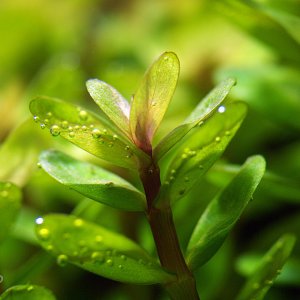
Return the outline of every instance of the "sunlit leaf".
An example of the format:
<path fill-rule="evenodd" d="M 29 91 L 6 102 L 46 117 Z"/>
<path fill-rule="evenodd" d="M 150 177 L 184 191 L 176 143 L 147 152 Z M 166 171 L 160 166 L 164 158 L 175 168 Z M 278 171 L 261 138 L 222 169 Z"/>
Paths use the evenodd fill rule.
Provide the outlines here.
<path fill-rule="evenodd" d="M 8 182 L 0 182 L 0 229 L 1 227 L 0 234 L 0 242 L 5 239 L 10 229 L 14 223 L 19 212 L 21 205 L 21 192 L 19 188 L 13 184 Z"/>
<path fill-rule="evenodd" d="M 137 244 L 124 236 L 110 231 L 92 223 L 90 223 L 76 217 L 56 214 L 48 215 L 43 219 L 38 217 L 36 232 L 42 246 L 52 254 L 56 256 L 58 264 L 62 266 L 69 262 L 91 272 L 117 281 L 140 284 L 146 284 L 163 283 L 172 280 L 173 276 L 163 270 L 149 254 Z"/>
<path fill-rule="evenodd" d="M 17 285 L 8 289 L 1 295 L 0 296 L 0 300 L 54 300 L 56 299 L 52 292 L 49 290 L 43 287 L 35 285 Z"/>
<path fill-rule="evenodd" d="M 223 107 L 224 111 L 223 110 L 215 114 L 206 121 L 193 129 L 184 137 L 172 158 L 163 182 L 161 194 L 161 199 L 169 198 L 173 201 L 177 200 L 188 192 L 200 178 L 213 164 L 221 155 L 238 129 L 246 114 L 247 108 L 244 103 L 236 102 Z"/>
<path fill-rule="evenodd" d="M 79 161 L 59 151 L 44 151 L 40 157 L 40 161 L 42 168 L 59 182 L 69 187 L 90 198 L 113 207 L 131 211 L 142 211 L 146 208 L 145 196 L 127 181 L 116 175 L 104 169 L 89 163 Z"/>
<path fill-rule="evenodd" d="M 265 255 L 262 259 L 259 265 L 254 272 L 247 281 L 245 285 L 236 299 L 239 300 L 248 300 L 253 299 L 262 300 L 267 292 L 269 290 L 277 276 L 280 274 L 281 270 L 289 256 L 292 250 L 295 243 L 295 237 L 292 235 L 286 234 L 279 239 Z"/>
<path fill-rule="evenodd" d="M 165 52 L 153 63 L 146 73 L 134 97 L 131 105 L 130 120 L 130 127 L 132 135 L 136 143 L 148 153 L 151 149 L 151 144 L 152 138 L 162 119 L 167 109 L 174 92 L 179 74 L 179 61 L 175 53 L 171 52 Z"/>
<path fill-rule="evenodd" d="M 236 83 L 234 79 L 229 78 L 223 81 L 208 94 L 197 106 L 184 122 L 173 130 L 165 137 L 161 141 L 154 149 L 154 156 L 157 161 L 163 156 L 182 138 L 194 127 L 201 121 L 203 121 L 214 112 L 217 107 L 224 101 L 226 97 L 229 93 L 231 89 Z"/>
<path fill-rule="evenodd" d="M 105 114 L 128 136 L 130 136 L 129 126 L 129 122 L 130 106 L 126 99 L 123 98 L 118 92 L 118 91 L 106 83 L 97 79 L 92 79 L 87 81 L 86 85 L 89 93 L 94 100 Z"/>
<path fill-rule="evenodd" d="M 195 269 L 199 267 L 209 260 L 221 246 L 232 228 L 239 218 L 252 196 L 259 183 L 260 182 L 265 170 L 265 160 L 260 156 L 253 156 L 246 161 L 240 171 L 223 191 L 212 200 L 200 218 L 195 228 L 188 245 L 187 250 L 187 262 L 192 269 Z"/>
<path fill-rule="evenodd" d="M 94 114 L 74 105 L 54 99 L 45 97 L 40 97 L 30 102 L 30 109 L 36 121 L 41 124 L 42 129 L 46 127 L 50 129 L 50 132 L 54 137 L 59 135 L 85 150 L 98 157 L 109 161 L 116 165 L 127 168 L 136 169 L 138 165 L 138 156 L 147 159 L 147 156 L 138 149 L 120 132 L 117 129 L 110 125 L 108 121 Z"/>

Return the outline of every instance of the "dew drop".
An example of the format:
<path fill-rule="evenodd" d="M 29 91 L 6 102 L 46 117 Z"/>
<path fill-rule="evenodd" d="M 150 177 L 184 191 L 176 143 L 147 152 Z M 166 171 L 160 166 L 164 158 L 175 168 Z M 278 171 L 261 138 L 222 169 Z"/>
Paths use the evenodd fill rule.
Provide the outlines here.
<path fill-rule="evenodd" d="M 52 136 L 58 136 L 60 133 L 60 127 L 57 125 L 52 125 L 50 129 L 50 134 L 51 132 Z"/>
<path fill-rule="evenodd" d="M 218 135 L 215 139 L 216 142 L 220 142 L 221 140 L 221 139 Z"/>
<path fill-rule="evenodd" d="M 51 118 L 52 117 L 52 113 L 50 112 L 49 112 L 45 115 L 47 115 L 47 117 Z"/>
<path fill-rule="evenodd" d="M 130 149 L 130 148 L 127 144 L 124 149 L 127 151 L 131 150 Z"/>
<path fill-rule="evenodd" d="M 35 223 L 38 225 L 40 225 L 44 223 L 44 219 L 42 217 L 38 217 L 37 219 L 36 217 Z"/>
<path fill-rule="evenodd" d="M 181 159 L 183 159 L 183 160 L 187 158 L 188 157 L 187 154 L 185 154 L 185 153 L 181 155 Z"/>
<path fill-rule="evenodd" d="M 45 129 L 46 125 L 43 123 L 40 124 L 41 129 Z"/>
<path fill-rule="evenodd" d="M 123 265 L 119 264 L 121 265 L 118 265 L 119 270 L 120 269 L 123 269 Z"/>
<path fill-rule="evenodd" d="M 74 130 L 79 130 L 80 128 L 80 126 L 79 125 L 75 125 L 74 128 Z"/>
<path fill-rule="evenodd" d="M 204 121 L 199 121 L 201 122 L 198 122 L 197 126 L 199 126 L 199 127 L 203 125 L 204 123 Z"/>
<path fill-rule="evenodd" d="M 38 162 L 37 165 L 38 168 L 40 169 L 42 167 L 40 162 Z"/>
<path fill-rule="evenodd" d="M 225 135 L 228 136 L 232 133 L 228 130 L 226 132 L 225 130 Z"/>
<path fill-rule="evenodd" d="M 174 176 L 170 176 L 169 180 L 170 182 L 174 180 L 176 178 Z"/>
<path fill-rule="evenodd" d="M 202 170 L 203 168 L 204 170 L 204 166 L 200 164 L 198 167 L 198 168 Z"/>
<path fill-rule="evenodd" d="M 53 250 L 53 246 L 51 245 L 47 245 L 46 250 L 48 251 L 52 251 Z"/>
<path fill-rule="evenodd" d="M 125 260 L 127 259 L 125 255 L 121 254 L 123 255 L 120 256 L 123 261 L 127 261 Z"/>
<path fill-rule="evenodd" d="M 107 259 L 106 262 L 107 265 L 109 266 L 113 266 L 113 260 L 111 259 Z"/>
<path fill-rule="evenodd" d="M 37 124 L 40 120 L 41 119 L 37 116 L 34 116 L 33 119 Z"/>
<path fill-rule="evenodd" d="M 71 131 L 69 133 L 69 137 L 71 138 L 75 137 L 75 132 Z"/>
<path fill-rule="evenodd" d="M 173 168 L 171 171 L 171 174 L 175 174 L 176 172 L 175 168 L 174 170 Z"/>
<path fill-rule="evenodd" d="M 63 129 L 67 129 L 69 124 L 68 125 L 68 121 L 65 120 L 61 122 L 61 126 Z"/>
<path fill-rule="evenodd" d="M 49 124 L 49 119 L 45 118 L 47 119 L 44 119 L 44 122 L 46 125 Z"/>
<path fill-rule="evenodd" d="M 68 129 L 69 133 L 70 132 L 74 130 L 73 126 L 69 126 Z"/>
<path fill-rule="evenodd" d="M 115 133 L 113 136 L 113 139 L 114 141 L 118 139 L 118 137 Z"/>
<path fill-rule="evenodd" d="M 82 121 L 86 121 L 88 117 L 88 113 L 86 111 L 82 110 L 79 112 L 79 117 Z"/>
<path fill-rule="evenodd" d="M 39 230 L 38 233 L 39 237 L 43 240 L 48 240 L 50 236 L 50 232 L 47 228 L 43 228 Z"/>
<path fill-rule="evenodd" d="M 96 251 L 91 254 L 91 258 L 92 260 L 96 260 L 98 262 L 104 262 L 104 255 L 101 253 L 97 251 Z"/>
<path fill-rule="evenodd" d="M 103 129 L 103 134 L 107 134 L 107 130 L 105 129 Z"/>
<path fill-rule="evenodd" d="M 220 113 L 224 113 L 226 110 L 225 106 L 219 106 L 218 109 L 219 114 Z"/>
<path fill-rule="evenodd" d="M 92 130 L 92 134 L 93 138 L 97 138 L 101 137 L 101 133 L 99 129 L 96 128 Z"/>
<path fill-rule="evenodd" d="M 66 266 L 67 262 L 68 264 L 68 259 L 67 255 L 63 254 L 60 254 L 57 258 L 57 264 L 62 267 Z"/>
<path fill-rule="evenodd" d="M 86 131 L 87 130 L 87 126 L 84 125 L 81 127 L 82 131 Z"/>
<path fill-rule="evenodd" d="M 74 220 L 74 223 L 73 223 L 75 227 L 81 227 L 83 224 L 83 220 L 78 218 L 79 219 Z"/>
<path fill-rule="evenodd" d="M 89 129 L 93 129 L 94 127 L 94 125 L 92 123 L 89 127 L 91 128 Z"/>

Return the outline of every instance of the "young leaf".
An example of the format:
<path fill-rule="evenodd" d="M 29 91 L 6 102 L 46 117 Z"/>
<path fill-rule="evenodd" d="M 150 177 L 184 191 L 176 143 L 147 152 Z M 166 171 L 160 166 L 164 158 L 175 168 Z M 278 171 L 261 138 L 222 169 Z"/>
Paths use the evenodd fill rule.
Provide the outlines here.
<path fill-rule="evenodd" d="M 62 266 L 69 262 L 91 272 L 117 281 L 140 284 L 145 284 L 164 283 L 175 278 L 163 270 L 149 254 L 137 244 L 124 236 L 110 231 L 92 223 L 87 222 L 73 216 L 69 216 L 56 214 L 52 214 L 42 218 L 38 218 L 36 232 L 40 243 L 44 248 L 57 257 L 57 262 Z"/>
<path fill-rule="evenodd" d="M 97 79 L 92 79 L 87 81 L 86 85 L 89 93 L 94 100 L 105 114 L 125 133 L 130 138 L 129 122 L 130 106 L 126 99 L 121 96 L 118 91 L 106 83 Z"/>
<path fill-rule="evenodd" d="M 152 138 L 164 115 L 167 109 L 174 92 L 177 82 L 179 74 L 179 61 L 175 53 L 171 52 L 165 52 L 155 61 L 145 75 L 141 84 L 135 94 L 131 105 L 130 120 L 130 127 L 132 136 L 136 143 L 147 152 L 151 151 L 151 144 Z"/>
<path fill-rule="evenodd" d="M 8 182 L 0 182 L 0 229 L 1 227 L 0 234 L 0 242 L 5 239 L 19 212 L 21 205 L 21 192 L 19 188 L 13 184 Z"/>
<path fill-rule="evenodd" d="M 0 296 L 0 300 L 54 300 L 56 299 L 52 292 L 49 290 L 41 286 L 33 285 L 17 285 L 8 289 Z"/>
<path fill-rule="evenodd" d="M 161 193 L 161 199 L 169 198 L 172 202 L 180 198 L 189 191 L 200 178 L 213 164 L 221 155 L 239 127 L 246 114 L 246 104 L 237 102 L 223 106 L 223 110 L 215 114 L 206 121 L 193 129 L 184 137 L 176 149 L 176 153 L 172 159 L 163 183 Z"/>
<path fill-rule="evenodd" d="M 146 205 L 145 202 L 145 196 L 133 186 L 131 184 L 120 177 L 100 167 L 84 162 L 79 161 L 59 151 L 44 151 L 40 157 L 40 162 L 43 169 L 51 176 L 61 183 L 96 201 L 103 203 L 116 208 L 131 211 L 144 211 Z"/>
<path fill-rule="evenodd" d="M 203 121 L 212 114 L 215 110 L 225 99 L 229 93 L 231 89 L 236 83 L 235 79 L 229 78 L 223 81 L 208 94 L 198 105 L 186 120 L 180 125 L 173 130 L 165 137 L 161 141 L 154 149 L 154 156 L 157 162 L 181 139 L 194 127 L 201 121 Z"/>
<path fill-rule="evenodd" d="M 276 278 L 280 273 L 283 266 L 290 255 L 292 250 L 295 243 L 295 236 L 287 234 L 281 237 L 264 256 L 260 264 L 255 271 L 248 280 L 245 285 L 236 299 L 239 300 L 249 300 L 251 299 L 262 300 L 267 292 L 270 288 Z"/>
<path fill-rule="evenodd" d="M 30 102 L 30 109 L 36 121 L 40 123 L 42 128 L 46 127 L 50 129 L 51 134 L 55 137 L 59 135 L 85 150 L 98 157 L 109 161 L 116 165 L 131 169 L 136 169 L 138 165 L 138 158 L 147 159 L 147 156 L 138 149 L 120 132 L 110 125 L 108 121 L 76 106 L 68 103 L 51 98 L 44 97 L 40 97 Z"/>
<path fill-rule="evenodd" d="M 190 267 L 194 270 L 202 265 L 212 257 L 221 246 L 232 228 L 237 221 L 251 198 L 261 179 L 265 171 L 265 160 L 260 156 L 255 156 L 248 158 L 240 171 L 229 184 L 208 206 L 199 220 L 193 232 L 187 248 L 187 261 Z"/>

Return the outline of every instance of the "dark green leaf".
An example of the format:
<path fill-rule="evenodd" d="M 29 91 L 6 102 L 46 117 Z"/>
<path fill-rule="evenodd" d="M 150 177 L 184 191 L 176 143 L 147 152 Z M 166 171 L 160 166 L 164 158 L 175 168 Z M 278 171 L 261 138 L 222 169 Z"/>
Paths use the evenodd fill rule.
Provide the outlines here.
<path fill-rule="evenodd" d="M 42 246 L 52 254 L 56 256 L 58 264 L 63 266 L 68 262 L 72 263 L 84 269 L 94 273 L 117 281 L 140 284 L 145 284 L 164 283 L 175 278 L 163 270 L 149 254 L 137 244 L 124 236 L 105 229 L 92 223 L 87 222 L 73 216 L 69 216 L 56 214 L 45 216 L 45 219 L 37 218 L 37 235 Z"/>
<path fill-rule="evenodd" d="M 249 300 L 251 299 L 262 300 L 267 292 L 270 288 L 276 278 L 280 273 L 283 266 L 290 255 L 295 243 L 295 237 L 292 235 L 286 234 L 279 239 L 265 255 L 262 259 L 259 265 L 251 276 L 248 280 L 238 296 L 236 300 Z"/>
<path fill-rule="evenodd" d="M 223 191 L 212 200 L 200 218 L 195 228 L 188 245 L 187 250 L 187 261 L 189 265 L 193 270 L 199 267 L 209 260 L 221 246 L 232 228 L 239 218 L 251 198 L 261 179 L 265 171 L 265 160 L 260 156 L 253 156 L 246 161 L 240 171 Z"/>
<path fill-rule="evenodd" d="M 0 296 L 0 300 L 54 300 L 56 299 L 52 292 L 49 290 L 43 287 L 35 285 L 17 285 L 8 289 Z"/>
<path fill-rule="evenodd" d="M 116 175 L 100 167 L 84 162 L 79 161 L 59 151 L 44 151 L 40 157 L 40 162 L 43 169 L 58 181 L 63 184 L 94 200 L 116 208 L 132 211 L 144 211 L 146 204 L 144 195 L 128 182 Z"/>
<path fill-rule="evenodd" d="M 194 127 L 201 121 L 203 121 L 212 114 L 219 105 L 223 102 L 233 86 L 236 84 L 235 79 L 229 78 L 223 81 L 208 94 L 198 105 L 186 120 L 180 125 L 173 130 L 165 137 L 161 141 L 154 150 L 154 158 L 158 161 L 181 139 Z"/>
<path fill-rule="evenodd" d="M 85 150 L 98 157 L 109 161 L 116 165 L 127 168 L 136 169 L 138 165 L 138 158 L 147 159 L 147 156 L 133 145 L 122 133 L 117 130 L 106 120 L 74 105 L 54 99 L 45 97 L 40 97 L 30 102 L 30 109 L 36 121 L 40 123 L 42 128 L 45 127 L 49 128 L 52 135 L 57 136 L 59 135 Z"/>

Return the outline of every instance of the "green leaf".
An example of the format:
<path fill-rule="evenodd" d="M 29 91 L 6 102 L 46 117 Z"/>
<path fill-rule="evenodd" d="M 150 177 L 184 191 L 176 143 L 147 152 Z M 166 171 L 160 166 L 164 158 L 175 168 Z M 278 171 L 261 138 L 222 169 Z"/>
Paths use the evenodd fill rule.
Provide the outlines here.
<path fill-rule="evenodd" d="M 240 102 L 236 102 L 223 107 L 225 111 L 221 111 L 215 114 L 202 124 L 192 129 L 182 140 L 177 147 L 169 165 L 168 170 L 164 179 L 161 192 L 161 199 L 171 199 L 171 201 L 176 201 L 184 195 L 198 182 L 201 177 L 214 163 L 221 155 L 238 129 L 246 114 L 247 108 L 245 104 Z"/>
<path fill-rule="evenodd" d="M 223 191 L 215 197 L 205 210 L 203 214 L 200 218 L 193 232 L 187 248 L 187 261 L 190 267 L 194 270 L 202 265 L 212 257 L 221 246 L 232 228 L 237 221 L 251 198 L 261 179 L 265 171 L 265 160 L 260 156 L 255 156 L 248 158 L 240 171 Z"/>
<path fill-rule="evenodd" d="M 89 93 L 94 100 L 101 109 L 128 137 L 130 137 L 129 122 L 130 106 L 126 99 L 118 93 L 118 91 L 106 83 L 97 79 L 92 79 L 87 81 L 86 85 Z"/>
<path fill-rule="evenodd" d="M 75 217 L 57 214 L 46 215 L 44 219 L 38 217 L 36 231 L 41 245 L 52 254 L 56 256 L 58 264 L 63 265 L 69 262 L 91 272 L 117 281 L 140 284 L 145 284 L 164 283 L 175 278 L 163 270 L 149 254 L 137 244 L 124 236 L 110 231 L 94 224 Z"/>
<path fill-rule="evenodd" d="M 102 168 L 89 163 L 79 161 L 59 151 L 53 151 L 44 151 L 40 157 L 40 162 L 43 169 L 51 176 L 61 183 L 92 199 L 110 206 L 121 209 L 131 211 L 144 211 L 146 206 L 145 196 L 127 181 L 116 175 Z"/>
<path fill-rule="evenodd" d="M 153 63 L 146 73 L 134 97 L 131 105 L 130 120 L 130 127 L 132 136 L 136 144 L 147 152 L 151 151 L 151 143 L 153 136 L 161 121 L 167 109 L 176 87 L 180 68 L 179 61 L 175 53 L 171 52 L 165 52 Z"/>
<path fill-rule="evenodd" d="M 181 139 L 194 127 L 201 121 L 203 121 L 211 115 L 216 109 L 225 99 L 236 82 L 233 78 L 229 78 L 223 81 L 210 92 L 197 106 L 187 119 L 180 125 L 173 130 L 165 137 L 161 141 L 154 149 L 154 156 L 157 162 Z"/>
<path fill-rule="evenodd" d="M 8 289 L 0 296 L 0 300 L 54 300 L 56 299 L 52 292 L 49 290 L 43 287 L 35 285 L 17 285 Z"/>
<path fill-rule="evenodd" d="M 287 234 L 281 237 L 263 257 L 260 264 L 248 280 L 238 296 L 236 300 L 249 300 L 251 299 L 262 300 L 267 292 L 270 288 L 276 278 L 280 273 L 283 266 L 290 255 L 295 243 L 295 236 Z"/>
<path fill-rule="evenodd" d="M 131 169 L 137 169 L 139 158 L 147 160 L 147 156 L 140 150 L 127 138 L 106 120 L 87 111 L 79 107 L 56 99 L 44 97 L 40 97 L 30 102 L 30 109 L 36 121 L 40 123 L 42 128 L 46 127 L 50 129 L 51 134 L 55 137 L 59 135 L 85 150 L 98 157 L 109 161 L 116 165 Z"/>
<path fill-rule="evenodd" d="M 19 212 L 21 205 L 21 192 L 19 188 L 13 184 L 8 182 L 0 182 L 0 229 L 1 227 L 0 234 L 0 242 L 2 242 L 8 234 L 10 229 L 14 223 Z"/>

